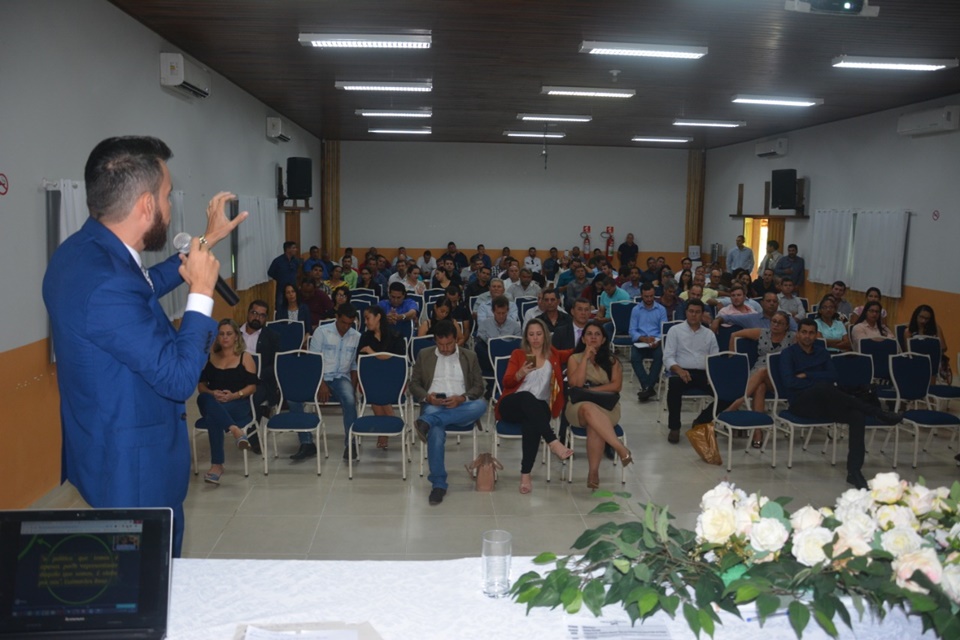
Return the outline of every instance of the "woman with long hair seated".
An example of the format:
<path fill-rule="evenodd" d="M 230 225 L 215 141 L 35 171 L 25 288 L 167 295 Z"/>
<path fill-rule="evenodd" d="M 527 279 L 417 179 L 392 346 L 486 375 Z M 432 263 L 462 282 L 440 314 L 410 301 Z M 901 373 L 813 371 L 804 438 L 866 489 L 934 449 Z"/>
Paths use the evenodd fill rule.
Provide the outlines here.
<path fill-rule="evenodd" d="M 552 418 L 558 418 L 564 405 L 563 380 L 563 367 L 573 350 L 559 351 L 551 345 L 551 333 L 542 319 L 534 318 L 529 321 L 523 332 L 521 347 L 513 351 L 502 382 L 502 395 L 496 407 L 496 419 L 520 424 L 522 431 L 522 449 L 520 494 L 529 494 L 532 490 L 532 469 L 536 459 L 541 438 L 547 443 L 552 453 L 562 460 L 567 459 L 573 452 L 558 440 L 550 424 Z"/>
<path fill-rule="evenodd" d="M 305 304 L 300 302 L 296 288 L 291 283 L 284 286 L 284 304 L 276 310 L 275 320 L 290 320 L 302 322 L 305 328 L 305 339 L 310 332 L 313 326 L 309 307 Z"/>
<path fill-rule="evenodd" d="M 254 359 L 250 354 L 245 353 L 245 341 L 241 338 L 239 327 L 232 319 L 223 319 L 218 326 L 218 333 L 206 365 L 201 374 L 198 389 L 197 404 L 209 435 L 211 462 L 210 470 L 204 475 L 205 482 L 218 485 L 224 471 L 224 435 L 228 432 L 234 437 L 239 449 L 250 449 L 250 444 L 244 432 L 238 425 L 245 425 L 252 420 L 249 398 L 256 390 L 258 381 Z"/>
<path fill-rule="evenodd" d="M 693 282 L 693 275 L 690 269 L 683 269 L 677 278 L 677 295 L 685 291 L 688 291 Z"/>
<path fill-rule="evenodd" d="M 938 376 L 948 385 L 952 384 L 952 372 L 947 355 L 947 347 L 944 335 L 936 320 L 935 313 L 931 306 L 922 303 L 914 311 L 904 334 L 904 338 L 907 346 L 911 337 L 918 336 L 938 337 L 942 352 L 939 372 L 933 371 L 933 384 Z"/>
<path fill-rule="evenodd" d="M 837 317 L 837 306 L 836 299 L 831 295 L 826 295 L 820 301 L 815 319 L 818 329 L 818 338 L 824 339 L 829 350 L 834 352 L 851 350 L 851 345 L 849 335 L 846 325 Z"/>
<path fill-rule="evenodd" d="M 568 361 L 567 376 L 571 396 L 573 388 L 587 388 L 591 391 L 619 393 L 622 388 L 622 366 L 611 350 L 607 334 L 599 322 L 589 321 L 583 329 L 580 341 Z M 632 455 L 616 435 L 614 427 L 619 423 L 621 413 L 619 400 L 614 408 L 608 410 L 593 401 L 581 401 L 575 403 L 571 401 L 565 409 L 565 416 L 570 424 L 586 428 L 586 446 L 589 470 L 587 484 L 589 489 L 599 488 L 599 469 L 604 453 L 605 445 L 610 445 L 620 457 L 622 464 L 626 466 L 633 462 Z"/>
<path fill-rule="evenodd" d="M 329 279 L 325 281 L 325 285 L 329 288 L 331 297 L 331 299 L 338 288 L 345 288 L 349 290 L 349 284 L 343 277 L 343 267 L 340 265 L 335 265 L 331 271 Z"/>
<path fill-rule="evenodd" d="M 448 298 L 444 297 L 437 300 L 433 307 L 430 316 L 421 321 L 417 332 L 418 337 L 433 335 L 433 331 L 436 323 L 442 320 L 450 320 L 457 328 L 457 342 L 458 346 L 462 346 L 465 341 L 465 337 L 461 323 L 455 322 L 452 316 L 453 312 L 453 306 Z"/>
<path fill-rule="evenodd" d="M 859 321 L 865 307 L 866 303 L 873 302 L 878 302 L 881 306 L 881 310 L 880 314 L 882 319 L 886 319 L 886 311 L 882 307 L 882 296 L 880 290 L 876 287 L 871 287 L 866 290 L 865 296 L 866 300 L 864 305 L 857 306 L 853 311 L 849 319 L 849 324 L 854 325 Z"/>
<path fill-rule="evenodd" d="M 421 269 L 414 264 L 409 264 L 406 275 L 403 281 L 402 281 L 408 293 L 423 295 L 426 289 L 426 285 L 420 277 L 421 273 Z"/>
<path fill-rule="evenodd" d="M 881 304 L 877 301 L 870 301 L 863 306 L 862 311 L 851 330 L 851 339 L 857 351 L 860 350 L 860 341 L 864 339 L 877 339 L 893 337 L 893 334 L 883 321 Z"/>
<path fill-rule="evenodd" d="M 397 334 L 393 330 L 387 322 L 382 307 L 370 305 L 363 310 L 366 330 L 361 336 L 357 348 L 358 357 L 361 354 L 378 354 L 381 359 L 387 358 L 388 354 L 405 355 L 405 341 Z M 370 405 L 375 416 L 393 416 L 392 405 Z M 377 439 L 377 449 L 387 449 L 388 437 L 382 436 Z"/>

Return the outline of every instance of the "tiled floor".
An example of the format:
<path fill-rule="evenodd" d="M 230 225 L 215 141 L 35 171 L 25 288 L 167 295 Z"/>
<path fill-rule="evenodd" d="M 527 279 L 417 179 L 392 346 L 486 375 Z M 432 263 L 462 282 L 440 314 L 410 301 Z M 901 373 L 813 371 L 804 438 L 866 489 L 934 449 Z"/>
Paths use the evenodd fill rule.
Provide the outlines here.
<path fill-rule="evenodd" d="M 505 467 L 494 493 L 476 493 L 463 466 L 471 457 L 469 439 L 457 446 L 455 438 L 448 438 L 446 458 L 451 488 L 441 506 L 428 506 L 429 483 L 419 475 L 415 452 L 406 482 L 400 479 L 399 443 L 393 439 L 388 451 L 376 450 L 370 439 L 351 481 L 341 457 L 339 411 L 325 415 L 332 457 L 323 461 L 322 476 L 318 477 L 313 460 L 295 464 L 286 457 L 296 449 L 296 437 L 286 433 L 280 437 L 281 458 L 271 460 L 269 476 L 263 476 L 260 457 L 250 457 L 250 477 L 243 477 L 241 453 L 228 445 L 226 472 L 220 487 L 203 483 L 202 474 L 208 467 L 208 443 L 203 433 L 198 438 L 201 475 L 192 477 L 186 504 L 185 557 L 335 559 L 440 559 L 479 555 L 481 532 L 500 527 L 514 534 L 514 554 L 530 556 L 545 550 L 564 553 L 584 528 L 630 515 L 590 515 L 598 501 L 585 486 L 587 468 L 581 442 L 574 483 L 561 480 L 561 467 L 554 458 L 552 483 L 545 483 L 543 466 L 534 469 L 534 493 L 524 496 L 518 494 L 519 442 L 507 441 L 496 454 Z M 649 501 L 669 506 L 680 526 L 693 528 L 701 495 L 721 480 L 729 479 L 748 492 L 760 491 L 772 498 L 785 495 L 795 497 L 791 507 L 830 505 L 845 488 L 845 443 L 840 443 L 836 468 L 820 453 L 823 437 L 817 434 L 806 452 L 797 443 L 792 470 L 786 467 L 786 440 L 781 437 L 776 469 L 770 467 L 770 452 L 734 450 L 733 472 L 703 463 L 685 439 L 675 446 L 666 441 L 666 426 L 657 423 L 657 402 L 637 403 L 635 382 L 624 385 L 621 419 L 636 462 L 627 469 L 628 506 Z M 910 469 L 909 452 L 902 450 L 898 472 L 911 481 L 923 474 L 929 486 L 949 485 L 960 475 L 944 438 L 934 440 L 930 453 L 921 454 L 919 471 Z M 879 453 L 880 438 L 867 456 L 864 476 L 891 470 L 892 442 L 886 454 Z M 620 491 L 620 470 L 605 462 L 601 472 L 602 487 Z M 75 495 L 61 490 L 41 504 L 59 506 L 77 502 Z M 489 434 L 481 435 L 480 451 L 490 450 Z M 197 417 L 196 402 L 188 403 L 191 425 Z M 694 416 L 692 404 L 684 415 L 685 426 Z"/>

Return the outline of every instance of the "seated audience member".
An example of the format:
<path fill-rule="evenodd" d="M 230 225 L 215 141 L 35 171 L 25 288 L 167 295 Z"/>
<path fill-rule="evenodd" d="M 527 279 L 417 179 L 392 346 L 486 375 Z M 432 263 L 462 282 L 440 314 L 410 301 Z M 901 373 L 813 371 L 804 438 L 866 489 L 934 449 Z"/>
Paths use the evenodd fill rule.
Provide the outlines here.
<path fill-rule="evenodd" d="M 641 296 L 641 286 L 642 284 L 640 270 L 638 267 L 634 266 L 629 268 L 628 278 L 624 283 L 620 285 L 620 288 L 624 290 L 631 299 Z"/>
<path fill-rule="evenodd" d="M 560 309 L 560 301 L 557 293 L 553 288 L 549 288 L 541 292 L 540 298 L 538 306 L 531 310 L 534 315 L 532 316 L 543 320 L 552 334 L 557 331 L 560 327 L 573 322 L 567 313 Z M 526 324 L 527 318 L 525 318 L 524 327 Z"/>
<path fill-rule="evenodd" d="M 491 278 L 491 269 L 486 266 L 482 266 L 477 270 L 476 279 L 466 285 L 464 292 L 465 299 L 469 302 L 472 299 L 480 295 L 489 291 L 489 286 Z"/>
<path fill-rule="evenodd" d="M 406 274 L 409 267 L 407 260 L 403 260 L 395 264 L 393 271 L 388 280 L 388 292 L 389 290 L 389 285 L 395 283 L 403 283 L 406 278 Z"/>
<path fill-rule="evenodd" d="M 470 257 L 470 263 L 472 263 L 479 259 L 482 261 L 483 266 L 487 267 L 488 269 L 492 269 L 493 264 L 490 256 L 486 253 L 484 244 L 478 244 L 477 247 L 477 253 Z"/>
<path fill-rule="evenodd" d="M 370 268 L 365 266 L 360 269 L 355 289 L 370 289 L 379 299 L 380 295 L 380 291 L 378 283 L 374 280 L 372 272 Z"/>
<path fill-rule="evenodd" d="M 606 258 L 601 256 L 597 262 L 597 272 L 605 277 L 610 277 L 616 281 L 619 279 L 620 275 L 617 270 L 615 270 L 611 264 Z"/>
<path fill-rule="evenodd" d="M 570 256 L 571 260 L 578 260 L 584 263 L 586 256 L 584 256 L 582 252 L 580 247 L 575 245 L 571 248 L 570 252 Z"/>
<path fill-rule="evenodd" d="M 406 349 L 406 342 L 392 328 L 388 323 L 388 316 L 382 308 L 382 301 L 380 306 L 370 306 L 364 309 L 364 325 L 366 329 L 360 338 L 357 347 L 358 356 L 364 354 L 386 354 L 405 355 Z M 370 405 L 375 416 L 393 416 L 393 410 L 391 405 Z M 388 436 L 379 436 L 377 442 L 377 449 L 386 449 L 388 444 Z"/>
<path fill-rule="evenodd" d="M 403 281 L 404 286 L 408 293 L 413 293 L 422 296 L 426 289 L 426 285 L 421 278 L 421 268 L 412 263 L 408 267 L 406 276 Z"/>
<path fill-rule="evenodd" d="M 493 363 L 489 360 L 488 345 L 490 339 L 505 336 L 519 336 L 521 332 L 521 326 L 511 314 L 512 302 L 505 296 L 500 295 L 492 300 L 492 315 L 479 322 L 474 348 L 477 354 L 483 374 L 488 376 L 493 375 Z"/>
<path fill-rule="evenodd" d="M 533 273 L 530 269 L 524 268 L 519 271 L 519 282 L 510 286 L 508 290 L 514 299 L 521 297 L 536 297 L 542 289 L 537 283 L 533 281 Z"/>
<path fill-rule="evenodd" d="M 341 287 L 334 291 L 333 300 L 333 306 L 330 312 L 323 319 L 327 320 L 335 318 L 337 309 L 342 305 L 350 302 L 351 293 L 349 289 Z"/>
<path fill-rule="evenodd" d="M 693 284 L 701 286 L 701 299 L 706 304 L 707 301 L 718 297 L 718 293 L 716 289 L 707 287 L 705 283 L 705 276 L 702 274 L 694 274 Z M 686 301 L 689 297 L 689 289 L 680 294 L 680 298 Z"/>
<path fill-rule="evenodd" d="M 593 321 L 587 324 L 574 353 L 570 357 L 567 364 L 567 374 L 569 389 L 588 387 L 590 391 L 620 393 L 622 386 L 622 366 L 611 350 L 608 337 L 601 323 Z M 615 427 L 620 421 L 621 414 L 619 401 L 613 409 L 605 409 L 593 401 L 568 402 L 564 413 L 569 424 L 585 428 L 587 439 L 586 445 L 588 462 L 587 487 L 594 490 L 599 489 L 599 469 L 604 453 L 605 446 L 612 447 L 625 467 L 633 462 L 631 453 L 616 436 Z"/>
<path fill-rule="evenodd" d="M 458 287 L 462 286 L 462 279 L 459 272 L 456 268 L 454 260 L 448 257 L 443 257 L 440 262 L 440 266 L 435 272 L 432 281 L 432 288 L 441 288 L 445 289 L 453 284 Z"/>
<path fill-rule="evenodd" d="M 262 300 L 255 300 L 249 304 L 246 322 L 240 326 L 239 333 L 245 344 L 246 352 L 260 355 L 261 360 L 260 373 L 261 382 L 256 391 L 254 400 L 255 406 L 259 407 L 265 402 L 272 405 L 279 401 L 279 393 L 274 372 L 274 360 L 280 346 L 280 337 L 277 333 L 265 325 L 268 314 L 268 304 Z M 255 434 L 251 440 L 251 448 L 258 454 L 259 444 Z"/>
<path fill-rule="evenodd" d="M 663 352 L 663 365 L 675 375 L 668 378 L 667 400 L 669 433 L 668 440 L 671 444 L 678 444 L 680 435 L 682 395 L 688 389 L 695 388 L 707 393 L 711 391 L 706 372 L 706 357 L 719 352 L 715 334 L 706 326 L 701 323 L 704 307 L 703 302 L 695 299 L 689 301 L 686 306 L 686 321 L 670 328 Z M 693 422 L 694 425 L 710 421 L 713 416 L 713 404 L 703 410 Z"/>
<path fill-rule="evenodd" d="M 676 279 L 677 285 L 677 293 L 680 294 L 688 290 L 693 283 L 693 272 L 689 269 L 683 269 Z"/>
<path fill-rule="evenodd" d="M 485 387 L 476 354 L 468 349 L 460 349 L 457 341 L 455 328 L 448 320 L 437 323 L 435 334 L 436 349 L 423 348 L 412 368 L 409 388 L 414 401 L 421 403 L 421 412 L 415 423 L 415 431 L 422 442 L 426 443 L 429 469 L 429 481 L 432 487 L 428 500 L 430 505 L 438 505 L 443 501 L 448 489 L 446 468 L 444 464 L 446 429 L 451 426 L 468 426 L 473 424 L 485 414 L 488 407 L 483 395 Z"/>
<path fill-rule="evenodd" d="M 729 350 L 735 351 L 736 338 L 756 341 L 758 357 L 750 373 L 745 395 L 752 398 L 752 409 L 761 413 L 765 412 L 765 402 L 767 389 L 773 387 L 768 374 L 768 356 L 772 353 L 778 353 L 795 342 L 795 332 L 789 330 L 790 315 L 785 312 L 777 311 L 771 320 L 769 329 L 742 329 L 730 335 Z M 762 430 L 755 430 L 752 442 L 753 448 L 762 448 Z M 743 403 L 743 399 L 739 398 L 729 405 L 728 411 L 737 410 Z"/>
<path fill-rule="evenodd" d="M 762 274 L 767 269 L 774 271 L 779 261 L 783 256 L 779 251 L 779 242 L 775 240 L 771 240 L 767 242 L 767 252 L 761 260 L 758 266 L 758 272 Z"/>
<path fill-rule="evenodd" d="M 511 251 L 509 247 L 504 247 L 502 250 L 501 256 L 495 260 L 492 266 L 492 273 L 493 277 L 499 277 L 507 271 L 509 264 L 513 259 L 511 255 Z"/>
<path fill-rule="evenodd" d="M 450 285 L 445 291 L 445 296 L 452 306 L 452 314 L 451 319 L 455 321 L 461 325 L 465 337 L 471 336 L 473 325 L 473 316 L 466 302 L 463 298 L 460 287 Z"/>
<path fill-rule="evenodd" d="M 316 327 L 321 319 L 328 317 L 334 306 L 330 297 L 322 291 L 318 291 L 312 281 L 306 281 L 301 285 L 300 294 L 301 306 L 305 306 L 309 309 L 310 325 L 305 325 L 307 328 L 307 333 L 311 333 Z"/>
<path fill-rule="evenodd" d="M 341 259 L 340 262 L 344 268 L 345 276 L 347 269 L 356 271 L 359 266 L 359 262 L 353 252 L 352 247 L 348 247 L 344 250 L 344 254 Z"/>
<path fill-rule="evenodd" d="M 855 349 L 859 352 L 861 339 L 877 339 L 893 337 L 893 332 L 885 325 L 881 316 L 881 310 L 880 303 L 876 301 L 870 301 L 864 306 L 860 315 L 856 323 L 852 327 L 851 332 L 851 340 Z"/>
<path fill-rule="evenodd" d="M 353 289 L 357 288 L 357 282 L 359 278 L 359 272 L 349 266 L 352 262 L 352 257 L 345 256 L 341 263 L 343 280 L 347 283 L 349 289 Z M 330 290 L 334 290 L 332 286 Z"/>
<path fill-rule="evenodd" d="M 794 283 L 791 277 L 783 277 L 780 281 L 780 287 L 781 291 L 778 295 L 779 301 L 779 309 L 788 313 L 795 319 L 802 319 L 806 314 L 800 298 L 794 295 Z"/>
<path fill-rule="evenodd" d="M 380 264 L 386 260 L 381 261 L 377 258 L 373 257 L 368 259 L 366 264 L 371 274 L 371 279 L 376 285 L 375 289 L 377 293 L 378 298 L 382 299 L 386 297 L 387 287 L 387 277 L 380 270 Z"/>
<path fill-rule="evenodd" d="M 457 330 L 457 342 L 460 346 L 465 342 L 466 336 L 463 331 L 462 325 L 454 321 L 453 317 L 454 309 L 453 305 L 445 296 L 436 301 L 429 316 L 423 319 L 420 323 L 417 335 L 421 336 L 434 335 L 435 328 L 438 322 L 445 320 L 452 322 Z"/>
<path fill-rule="evenodd" d="M 390 263 L 395 267 L 400 263 L 408 263 L 411 258 L 407 255 L 406 248 L 401 246 L 398 250 L 397 254 Z"/>
<path fill-rule="evenodd" d="M 566 270 L 561 270 L 557 278 L 557 283 L 556 287 L 565 297 L 566 293 L 566 287 L 575 277 L 575 269 L 580 266 L 583 266 L 581 260 L 563 258 L 566 262 L 567 266 Z"/>
<path fill-rule="evenodd" d="M 503 281 L 498 278 L 493 278 L 490 282 L 489 291 L 478 296 L 474 302 L 473 314 L 478 323 L 493 316 L 493 312 L 491 302 L 492 299 L 500 296 L 506 296 L 510 302 L 513 303 L 513 298 L 506 293 Z M 510 314 L 512 318 L 519 320 L 514 309 Z"/>
<path fill-rule="evenodd" d="M 386 280 L 384 286 L 389 286 L 389 279 L 393 274 L 390 261 L 382 254 L 376 255 L 378 273 Z"/>
<path fill-rule="evenodd" d="M 803 258 L 797 255 L 798 249 L 796 244 L 789 244 L 787 255 L 781 258 L 774 269 L 775 275 L 781 279 L 789 277 L 793 282 L 798 291 L 804 283 L 805 273 L 805 263 Z"/>
<path fill-rule="evenodd" d="M 853 306 L 844 298 L 848 288 L 844 282 L 838 280 L 832 284 L 831 294 L 835 301 L 836 305 L 836 312 L 842 320 L 849 320 L 853 313 Z"/>
<path fill-rule="evenodd" d="M 608 276 L 603 278 L 602 283 L 602 293 L 600 294 L 598 314 L 596 319 L 601 322 L 607 322 L 611 320 L 609 308 L 611 304 L 615 302 L 627 302 L 632 301 L 629 295 L 615 284 L 614 279 Z"/>
<path fill-rule="evenodd" d="M 318 259 L 309 270 L 304 270 L 305 276 L 303 279 L 310 279 L 318 283 L 323 283 L 327 278 L 326 274 L 325 274 L 323 265 Z"/>
<path fill-rule="evenodd" d="M 743 328 L 770 328 L 772 319 L 779 309 L 780 301 L 777 294 L 768 291 L 761 301 L 762 313 L 758 314 L 731 315 L 726 318 L 727 323 Z M 794 318 L 790 315 L 790 331 L 796 331 L 797 324 Z"/>
<path fill-rule="evenodd" d="M 420 268 L 421 274 L 424 280 L 428 280 L 432 277 L 433 273 L 437 268 L 437 261 L 432 255 L 431 251 L 426 250 L 418 260 L 416 264 Z"/>
<path fill-rule="evenodd" d="M 641 291 L 641 302 L 635 306 L 631 313 L 629 328 L 629 335 L 634 344 L 631 348 L 631 365 L 639 383 L 638 400 L 644 403 L 656 394 L 654 388 L 660 376 L 663 358 L 661 343 L 662 324 L 668 321 L 666 310 L 655 298 L 653 285 L 644 282 Z M 646 358 L 652 360 L 649 372 L 645 368 L 643 362 Z M 637 344 L 645 345 L 640 349 Z"/>
<path fill-rule="evenodd" d="M 284 286 L 284 300 L 285 304 L 276 311 L 276 320 L 292 320 L 302 322 L 305 330 L 305 336 L 312 332 L 316 325 L 311 321 L 311 310 L 307 305 L 299 302 L 297 292 L 293 285 L 289 284 Z"/>
<path fill-rule="evenodd" d="M 469 266 L 469 262 L 465 254 L 459 251 L 455 243 L 453 242 L 448 242 L 446 253 L 441 256 L 441 260 L 450 259 L 454 262 L 454 268 L 458 273 Z"/>
<path fill-rule="evenodd" d="M 520 284 L 520 267 L 517 261 L 511 259 L 506 269 L 506 278 L 503 278 L 504 284 L 508 292 L 509 292 L 512 287 Z"/>
<path fill-rule="evenodd" d="M 551 342 L 554 347 L 561 350 L 573 350 L 579 342 L 583 331 L 590 319 L 593 307 L 590 301 L 584 298 L 580 298 L 575 301 L 570 314 L 571 318 L 571 322 L 566 324 L 560 325 L 556 331 L 552 334 Z"/>
<path fill-rule="evenodd" d="M 889 425 L 899 424 L 902 415 L 884 411 L 878 406 L 872 405 L 844 392 L 835 386 L 838 376 L 828 351 L 817 339 L 817 326 L 813 320 L 806 318 L 800 321 L 795 344 L 783 350 L 779 360 L 781 376 L 785 387 L 785 398 L 789 403 L 789 410 L 805 418 L 846 424 L 849 428 L 849 439 L 847 463 L 847 482 L 859 489 L 868 489 L 867 482 L 861 473 L 865 450 L 865 416 L 870 415 Z"/>
<path fill-rule="evenodd" d="M 551 247 L 549 250 L 549 257 L 543 261 L 543 273 L 547 282 L 552 282 L 556 278 L 561 266 L 559 255 L 556 247 Z"/>
<path fill-rule="evenodd" d="M 939 371 L 932 371 L 932 384 L 936 384 L 938 375 L 948 385 L 952 384 L 952 372 L 947 354 L 947 346 L 944 334 L 937 322 L 934 310 L 929 305 L 923 304 L 915 308 L 904 334 L 904 339 L 908 346 L 910 338 L 917 336 L 938 337 L 942 351 Z"/>
<path fill-rule="evenodd" d="M 343 273 L 344 271 L 342 265 L 334 265 L 331 270 L 329 279 L 324 282 L 326 286 L 331 292 L 330 296 L 339 288 L 350 288 L 349 282 L 343 278 Z"/>
<path fill-rule="evenodd" d="M 233 319 L 225 319 L 219 322 L 217 337 L 211 350 L 207 364 L 201 374 L 198 389 L 197 404 L 207 430 L 210 443 L 211 467 L 204 477 L 204 482 L 219 485 L 224 471 L 224 435 L 229 432 L 234 438 L 239 449 L 250 449 L 250 442 L 240 425 L 247 425 L 252 419 L 249 396 L 256 392 L 258 381 L 254 359 L 245 352 L 245 343 L 240 337 L 240 331 Z"/>
<path fill-rule="evenodd" d="M 321 268 L 321 273 L 320 277 L 324 279 L 328 277 L 326 274 L 326 267 L 324 262 L 321 258 L 320 248 L 316 246 L 311 246 L 309 252 L 309 257 L 304 262 L 302 270 L 304 274 L 311 274 L 312 270 L 315 265 L 319 265 Z"/>
<path fill-rule="evenodd" d="M 675 313 L 682 303 L 677 295 L 677 285 L 674 279 L 669 279 L 663 282 L 663 292 L 659 301 L 664 308 L 667 316 L 667 320 L 671 321 L 675 319 Z"/>
<path fill-rule="evenodd" d="M 529 269 L 533 274 L 542 273 L 542 263 L 540 259 L 537 255 L 537 251 L 536 247 L 529 247 L 528 254 L 524 259 L 524 268 Z"/>
<path fill-rule="evenodd" d="M 881 319 L 886 319 L 886 311 L 882 307 L 882 296 L 880 290 L 874 286 L 867 289 L 865 296 L 866 300 L 865 304 L 871 302 L 876 302 L 881 305 Z M 865 305 L 860 305 L 855 308 L 849 317 L 849 324 L 852 325 L 856 324 L 859 320 Z"/>
<path fill-rule="evenodd" d="M 831 294 L 822 298 L 818 306 L 817 317 L 814 319 L 818 330 L 818 338 L 825 340 L 828 348 L 831 352 L 848 351 L 852 348 L 847 327 L 837 316 L 837 307 L 835 299 Z"/>
<path fill-rule="evenodd" d="M 573 279 L 568 282 L 565 289 L 565 307 L 570 310 L 577 299 L 583 297 L 583 293 L 590 287 L 590 281 L 587 277 L 587 273 L 586 269 L 583 265 L 578 263 L 572 270 L 575 273 Z M 589 302 L 593 303 L 592 299 L 588 298 Z"/>
<path fill-rule="evenodd" d="M 406 292 L 406 287 L 400 283 L 396 282 L 390 285 L 388 295 L 388 299 L 379 302 L 379 306 L 384 313 L 386 322 L 391 326 L 403 321 L 415 321 L 419 311 L 416 303 L 408 298 Z"/>
<path fill-rule="evenodd" d="M 461 282 L 468 284 L 476 280 L 478 271 L 483 265 L 482 260 L 478 259 L 470 262 L 468 267 L 464 269 L 460 272 Z"/>
<path fill-rule="evenodd" d="M 659 271 L 657 268 L 656 257 L 649 257 L 646 261 L 646 270 L 642 272 L 641 276 L 643 281 L 657 286 L 659 283 L 657 279 L 659 275 Z"/>
<path fill-rule="evenodd" d="M 343 414 L 344 438 L 344 460 L 349 456 L 348 442 L 349 432 L 356 418 L 357 356 L 361 334 L 353 327 L 358 315 L 355 307 L 348 303 L 336 308 L 336 322 L 320 325 L 314 333 L 310 342 L 310 351 L 322 353 L 323 357 L 323 379 L 316 399 L 324 405 L 332 399 L 340 404 Z M 300 447 L 290 458 L 294 460 L 303 460 L 317 455 L 317 449 L 311 433 L 299 433 Z M 355 446 L 353 450 L 354 460 L 359 455 Z"/>
<path fill-rule="evenodd" d="M 714 332 L 718 331 L 721 324 L 727 322 L 728 318 L 738 315 L 757 314 L 757 310 L 753 307 L 747 304 L 746 292 L 741 285 L 737 284 L 729 290 L 729 299 L 730 303 L 724 306 L 717 311 L 716 317 L 711 324 L 711 328 Z"/>
<path fill-rule="evenodd" d="M 690 287 L 687 293 L 688 297 L 686 301 L 680 300 L 675 311 L 673 320 L 685 320 L 686 316 L 686 309 L 688 301 L 697 300 L 703 302 L 702 296 L 703 288 L 701 285 L 695 284 Z M 701 319 L 702 323 L 709 325 L 713 320 L 713 316 L 710 307 L 704 303 L 704 310 Z"/>
<path fill-rule="evenodd" d="M 761 272 L 761 276 L 754 280 L 751 286 L 751 293 L 752 297 L 761 297 L 768 292 L 779 293 L 778 289 L 776 285 L 774 273 L 772 269 L 767 268 Z"/>
<path fill-rule="evenodd" d="M 558 440 L 551 426 L 551 419 L 559 416 L 564 405 L 563 378 L 562 372 L 571 352 L 558 350 L 552 347 L 550 334 L 542 320 L 534 318 L 523 331 L 522 347 L 513 352 L 502 381 L 502 395 L 496 407 L 496 419 L 520 424 L 522 432 L 522 449 L 520 494 L 529 494 L 532 490 L 532 471 L 542 437 L 556 457 L 564 461 L 574 453 Z"/>

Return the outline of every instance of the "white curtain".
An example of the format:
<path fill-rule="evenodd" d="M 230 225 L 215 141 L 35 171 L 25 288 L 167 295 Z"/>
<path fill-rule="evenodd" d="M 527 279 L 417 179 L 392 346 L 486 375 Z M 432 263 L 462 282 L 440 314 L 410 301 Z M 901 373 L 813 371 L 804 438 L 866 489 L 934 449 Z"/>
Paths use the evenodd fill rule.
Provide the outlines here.
<path fill-rule="evenodd" d="M 236 256 L 237 288 L 242 291 L 268 280 L 267 270 L 271 261 L 282 252 L 282 232 L 283 218 L 278 211 L 276 197 L 241 196 L 238 197 L 239 211 L 248 211 L 250 215 L 238 228 L 238 255 Z"/>
<path fill-rule="evenodd" d="M 850 287 L 858 291 L 864 291 L 870 287 L 878 287 L 883 295 L 898 298 L 902 296 L 902 281 L 906 240 L 909 217 L 909 213 L 905 211 L 862 211 L 857 213 L 854 237 L 853 258 L 855 269 L 851 275 Z"/>
<path fill-rule="evenodd" d="M 815 211 L 811 257 L 808 265 L 809 279 L 814 282 L 829 283 L 839 280 L 849 283 L 853 269 L 853 248 L 854 214 L 852 210 L 819 209 Z"/>
<path fill-rule="evenodd" d="M 179 233 L 185 230 L 184 215 L 184 191 L 172 191 L 171 196 L 171 206 L 170 223 L 167 233 L 167 243 L 162 250 L 155 252 L 141 252 L 142 263 L 146 267 L 151 267 L 169 258 L 170 253 L 173 249 L 173 238 Z M 167 316 L 171 320 L 182 317 L 189 291 L 187 286 L 181 285 L 160 299 L 160 304 Z"/>
<path fill-rule="evenodd" d="M 61 195 L 59 214 L 59 229 L 58 244 L 62 244 L 65 239 L 80 229 L 88 217 L 85 186 L 83 182 L 67 180 L 59 180 L 53 188 L 59 190 Z"/>

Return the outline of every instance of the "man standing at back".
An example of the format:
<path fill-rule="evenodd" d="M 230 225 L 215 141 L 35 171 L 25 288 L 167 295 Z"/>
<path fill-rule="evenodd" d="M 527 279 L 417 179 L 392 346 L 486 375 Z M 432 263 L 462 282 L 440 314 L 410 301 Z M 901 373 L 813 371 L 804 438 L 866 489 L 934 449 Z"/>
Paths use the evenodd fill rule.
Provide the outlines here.
<path fill-rule="evenodd" d="M 283 253 L 274 259 L 268 269 L 268 276 L 276 281 L 276 295 L 275 308 L 280 308 L 284 303 L 284 289 L 287 284 L 293 285 L 296 290 L 298 273 L 301 267 L 301 262 L 298 256 L 298 247 L 295 241 L 285 241 L 283 245 Z"/>
<path fill-rule="evenodd" d="M 726 271 L 732 273 L 739 269 L 743 269 L 752 273 L 755 262 L 754 254 L 750 247 L 745 246 L 745 237 L 739 234 L 736 239 L 736 246 L 728 251 L 726 259 Z"/>
<path fill-rule="evenodd" d="M 81 229 L 65 240 L 51 259 L 43 284 L 43 297 L 50 316 L 57 361 L 63 440 L 63 478 L 71 481 L 93 508 L 142 507 L 170 507 L 174 513 L 174 556 L 180 556 L 184 528 L 183 501 L 187 493 L 190 459 L 184 402 L 193 394 L 215 336 L 217 323 L 210 317 L 220 264 L 209 250 L 248 216 L 244 211 L 232 222 L 225 217 L 224 205 L 234 194 L 220 192 L 210 199 L 206 234 L 191 241 L 189 255 L 172 257 L 148 270 L 142 266 L 140 251 L 156 251 L 165 247 L 170 217 L 172 182 L 166 162 L 173 154 L 164 142 L 151 137 L 123 137 L 104 140 L 94 148 L 87 161 L 84 173 L 90 216 Z M 190 290 L 179 330 L 175 329 L 158 303 L 160 298 L 185 281 Z"/>
<path fill-rule="evenodd" d="M 624 271 L 631 262 L 635 263 L 638 255 L 639 247 L 635 243 L 633 233 L 628 233 L 625 238 L 625 242 L 620 245 L 619 246 L 617 251 L 619 260 L 620 270 Z"/>
<path fill-rule="evenodd" d="M 805 264 L 804 259 L 798 256 L 798 248 L 796 244 L 790 244 L 788 247 L 788 253 L 778 261 L 775 271 L 775 275 L 780 278 L 788 277 L 792 279 L 797 290 L 800 290 L 805 280 Z"/>

